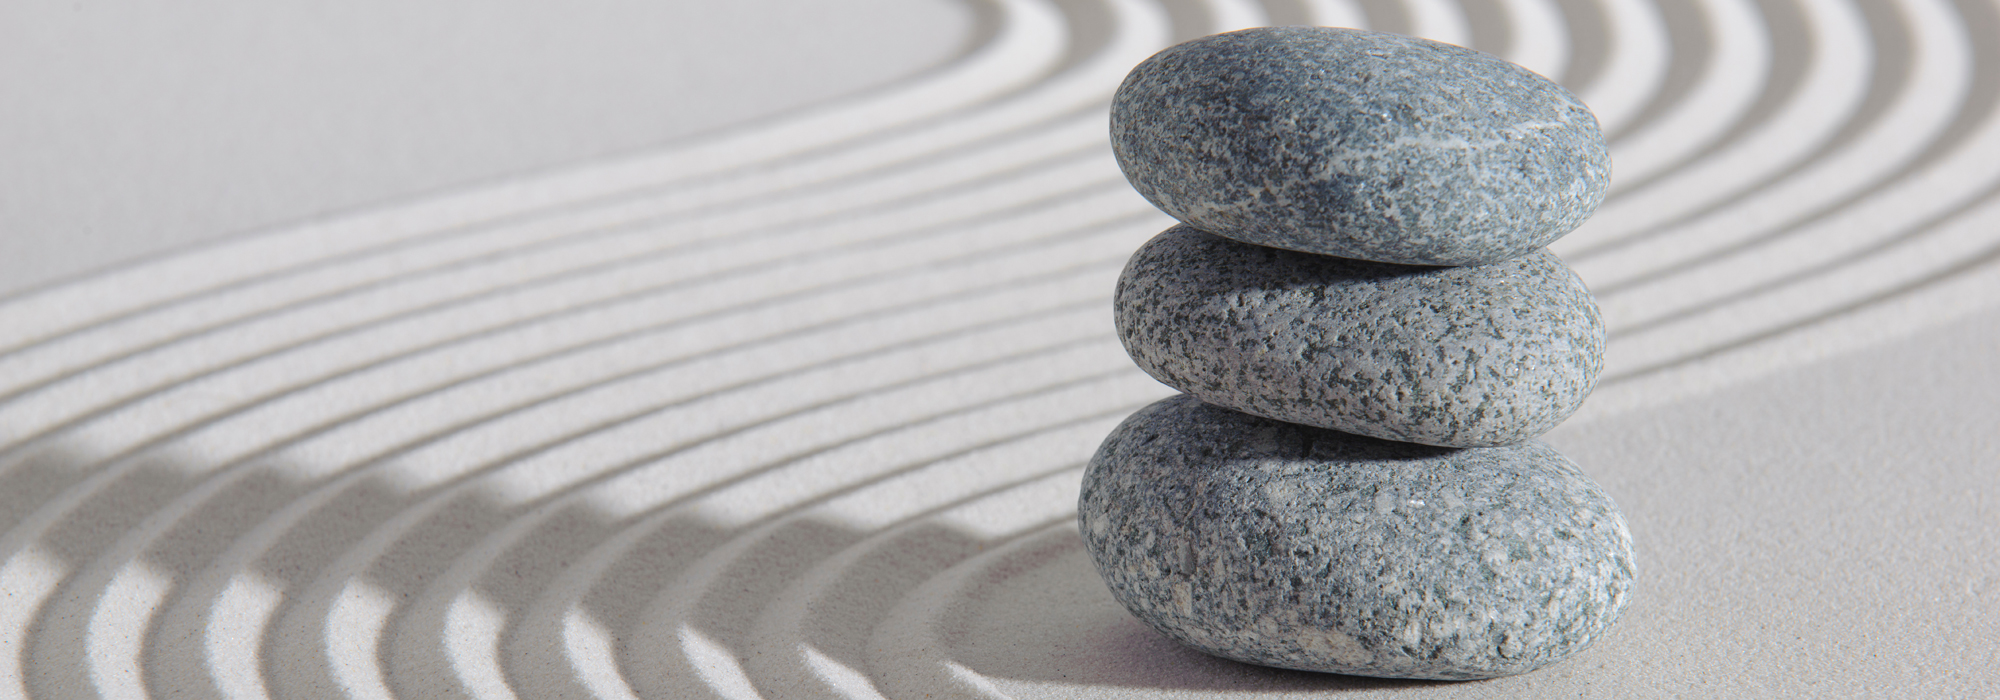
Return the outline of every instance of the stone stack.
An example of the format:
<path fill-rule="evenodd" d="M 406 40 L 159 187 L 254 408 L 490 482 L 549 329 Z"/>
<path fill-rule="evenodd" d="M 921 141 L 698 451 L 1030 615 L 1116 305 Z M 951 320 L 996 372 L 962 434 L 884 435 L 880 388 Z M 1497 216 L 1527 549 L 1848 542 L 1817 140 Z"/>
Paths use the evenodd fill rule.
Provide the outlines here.
<path fill-rule="evenodd" d="M 1606 334 L 1598 309 L 1579 278 L 1543 247 L 1582 223 L 1604 197 L 1611 164 L 1594 116 L 1567 91 L 1530 71 L 1469 49 L 1399 35 L 1318 27 L 1275 27 L 1210 36 L 1169 48 L 1135 67 L 1114 98 L 1110 134 L 1121 168 L 1139 193 L 1181 222 L 1142 246 L 1122 273 L 1116 295 L 1116 328 L 1129 354 L 1148 374 L 1185 393 L 1135 412 L 1105 440 L 1086 472 L 1078 517 L 1086 546 L 1115 597 L 1136 616 L 1173 638 L 1212 654 L 1255 664 L 1382 677 L 1465 679 L 1517 674 L 1552 663 L 1588 645 L 1616 620 L 1635 575 L 1630 539 L 1617 505 L 1567 458 L 1535 439 L 1578 409 L 1600 372 Z"/>

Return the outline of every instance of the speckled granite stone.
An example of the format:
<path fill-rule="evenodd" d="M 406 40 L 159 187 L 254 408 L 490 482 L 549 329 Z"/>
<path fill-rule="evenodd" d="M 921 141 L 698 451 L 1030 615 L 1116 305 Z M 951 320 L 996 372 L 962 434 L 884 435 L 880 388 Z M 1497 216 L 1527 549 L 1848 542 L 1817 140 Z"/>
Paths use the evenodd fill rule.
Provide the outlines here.
<path fill-rule="evenodd" d="M 1583 103 L 1551 81 L 1499 58 L 1457 46 L 1393 34 L 1325 27 L 1266 27 L 1204 37 L 1169 48 L 1137 65 L 1116 92 L 1109 122 L 1114 153 L 1129 181 L 1148 200 L 1184 223 L 1247 242 L 1352 258 L 1409 264 L 1462 265 L 1499 261 L 1541 248 L 1580 225 L 1604 199 L 1612 164 L 1595 118 Z"/>
<path fill-rule="evenodd" d="M 1456 447 L 1507 445 L 1544 433 L 1574 413 L 1592 388 L 1601 369 L 1606 335 L 1599 310 L 1579 278 L 1546 250 L 1499 263 L 1465 267 L 1415 267 L 1342 259 L 1240 243 L 1180 225 L 1155 237 L 1133 254 L 1118 283 L 1114 306 L 1115 329 L 1137 366 L 1160 381 L 1212 403 L 1271 418 L 1405 442 Z"/>
<path fill-rule="evenodd" d="M 1474 679 L 1522 673 L 1557 661 L 1589 645 L 1612 624 L 1625 604 L 1635 571 L 1630 535 L 1615 503 L 1570 461 L 1538 440 L 1500 448 L 1452 449 L 1391 442 L 1274 421 L 1215 407 L 1183 395 L 1160 401 L 1132 415 L 1109 436 L 1087 467 L 1078 508 L 1085 547 L 1116 598 L 1137 617 L 1169 636 L 1208 653 L 1255 664 L 1379 677 Z"/>

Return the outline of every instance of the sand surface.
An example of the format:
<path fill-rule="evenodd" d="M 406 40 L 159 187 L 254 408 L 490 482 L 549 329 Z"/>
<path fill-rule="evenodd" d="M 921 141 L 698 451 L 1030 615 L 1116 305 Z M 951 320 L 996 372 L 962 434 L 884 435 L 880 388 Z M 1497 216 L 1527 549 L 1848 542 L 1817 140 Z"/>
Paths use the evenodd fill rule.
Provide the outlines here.
<path fill-rule="evenodd" d="M 218 1 L 150 11 L 0 3 L 0 325 L 0 698 L 392 698 L 1082 698 L 1377 697 L 1987 697 L 2000 692 L 2000 362 L 2000 6 L 1969 0 L 1402 0 L 769 0 L 751 3 L 281 7 Z M 1110 287 L 1127 254 L 1170 223 L 1124 185 L 1105 143 L 1105 103 L 1128 67 L 1173 41 L 1244 26 L 1294 22 L 1416 33 L 1496 53 L 1562 81 L 1595 109 L 1613 142 L 1614 194 L 1593 220 L 1553 246 L 1596 292 L 1612 331 L 1605 379 L 1580 414 L 1549 435 L 1627 510 L 1642 568 L 1632 607 L 1605 640 L 1561 665 L 1521 677 L 1460 684 L 1379 681 L 1245 667 L 1183 650 L 1119 610 L 1082 556 L 1072 519 L 1080 465 L 1118 419 L 1169 391 L 1137 371 L 1111 336 Z"/>

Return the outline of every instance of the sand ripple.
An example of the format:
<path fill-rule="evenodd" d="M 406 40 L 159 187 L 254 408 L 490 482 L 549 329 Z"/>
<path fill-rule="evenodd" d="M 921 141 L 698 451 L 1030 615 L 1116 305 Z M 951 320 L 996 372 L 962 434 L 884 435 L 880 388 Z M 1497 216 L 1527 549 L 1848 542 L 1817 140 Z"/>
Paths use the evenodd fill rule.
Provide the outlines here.
<path fill-rule="evenodd" d="M 1934 1 L 1360 0 L 981 0 L 990 31 L 972 52 L 899 84 L 662 150 L 229 241 L 0 301 L 0 695 L 46 698 L 515 698 L 1140 697 L 1180 690 L 1206 697 L 1345 689 L 1394 693 L 1402 684 L 1255 669 L 1188 653 L 1141 627 L 1113 604 L 1082 557 L 1071 522 L 1080 464 L 1118 419 L 1168 392 L 1133 369 L 1110 332 L 1108 293 L 1126 254 L 1170 223 L 1125 187 L 1104 141 L 1106 98 L 1130 65 L 1176 40 L 1261 23 L 1326 23 L 1416 33 L 1494 51 L 1559 79 L 1595 107 L 1613 140 L 1617 190 L 1595 219 L 1555 247 L 1599 293 L 1613 331 L 1605 382 L 1577 421 L 1629 411 L 1942 324 L 2000 300 L 2000 15 L 1987 3 Z"/>

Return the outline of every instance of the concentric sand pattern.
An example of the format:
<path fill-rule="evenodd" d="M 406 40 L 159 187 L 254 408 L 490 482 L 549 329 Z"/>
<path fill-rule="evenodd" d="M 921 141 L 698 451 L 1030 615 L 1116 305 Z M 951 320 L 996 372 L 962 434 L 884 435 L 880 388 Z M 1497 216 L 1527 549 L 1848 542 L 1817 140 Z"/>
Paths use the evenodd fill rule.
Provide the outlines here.
<path fill-rule="evenodd" d="M 992 29 L 964 56 L 887 88 L 652 153 L 239 239 L 0 301 L 0 698 L 1138 697 L 1173 689 L 1216 696 L 1357 683 L 1238 667 L 1175 652 L 1104 597 L 1071 525 L 1081 460 L 1124 414 L 1169 393 L 1129 366 L 1111 333 L 1107 297 L 1126 254 L 1170 222 L 1126 189 L 1103 139 L 1107 99 L 1128 67 L 1176 40 L 1265 22 L 1338 24 L 1418 34 L 1494 52 L 1566 84 L 1603 120 L 1617 166 L 1610 200 L 1554 249 L 1593 287 L 1611 330 L 1606 370 L 1579 424 L 1945 323 L 2000 299 L 2000 11 L 1982 2 L 1297 1 L 994 0 Z M 1499 680 L 1455 692 L 1522 691 Z"/>

